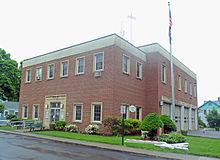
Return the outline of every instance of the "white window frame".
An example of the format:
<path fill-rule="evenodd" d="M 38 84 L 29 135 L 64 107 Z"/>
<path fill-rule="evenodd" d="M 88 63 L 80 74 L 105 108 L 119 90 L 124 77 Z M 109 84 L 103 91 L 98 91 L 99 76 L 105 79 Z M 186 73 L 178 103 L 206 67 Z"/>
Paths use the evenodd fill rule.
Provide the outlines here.
<path fill-rule="evenodd" d="M 96 53 L 94 54 L 93 63 L 93 70 L 94 72 L 99 71 L 104 71 L 104 52 L 98 52 L 100 53 Z M 102 68 L 101 69 L 97 69 L 96 67 L 96 63 L 97 59 L 96 57 L 99 55 L 102 55 Z"/>
<path fill-rule="evenodd" d="M 41 81 L 42 79 L 42 67 L 41 66 L 36 68 L 36 73 L 35 80 L 37 81 Z M 39 69 L 41 69 L 41 73 L 39 75 Z M 41 78 L 38 80 L 37 77 Z"/>
<path fill-rule="evenodd" d="M 166 83 L 166 66 L 167 65 L 163 64 L 161 66 L 161 79 L 162 83 Z"/>
<path fill-rule="evenodd" d="M 33 119 L 39 119 L 39 104 L 34 104 L 33 107 Z M 35 108 L 38 107 L 38 110 L 37 113 L 38 111 L 37 118 L 35 116 Z"/>
<path fill-rule="evenodd" d="M 83 103 L 74 103 L 73 106 L 73 121 L 76 122 L 82 122 L 83 116 Z M 81 120 L 76 120 L 76 106 L 81 106 Z"/>
<path fill-rule="evenodd" d="M 136 78 L 138 79 L 142 79 L 142 63 L 141 63 L 137 61 L 136 62 Z M 138 73 L 138 68 L 139 70 L 139 76 Z M 139 65 L 139 66 L 138 67 L 138 65 Z"/>
<path fill-rule="evenodd" d="M 24 82 L 29 83 L 31 82 L 31 69 L 27 69 L 26 72 L 26 81 Z M 28 79 L 29 76 L 29 81 Z"/>
<path fill-rule="evenodd" d="M 23 119 L 27 119 L 28 117 L 28 105 L 23 105 L 22 111 L 22 115 Z M 25 108 L 24 110 L 25 106 L 27 109 L 27 113 L 26 118 L 24 112 L 25 114 Z"/>
<path fill-rule="evenodd" d="M 91 105 L 91 114 L 92 112 L 91 118 L 91 122 L 94 123 L 102 123 L 102 114 L 103 110 L 102 109 L 103 107 L 103 103 L 101 102 L 93 102 Z M 95 116 L 94 118 L 94 111 L 95 105 L 100 105 L 101 106 L 100 110 L 101 108 L 100 117 L 100 121 L 94 120 Z"/>
<path fill-rule="evenodd" d="M 178 75 L 178 90 L 181 91 L 181 75 Z"/>
<path fill-rule="evenodd" d="M 184 88 L 186 94 L 187 92 L 187 80 L 185 78 L 184 83 Z"/>
<path fill-rule="evenodd" d="M 54 79 L 54 74 L 55 68 L 55 64 L 50 64 L 48 65 L 47 74 L 47 79 Z M 50 75 L 50 66 L 53 66 L 53 76 L 51 78 Z"/>
<path fill-rule="evenodd" d="M 123 73 L 128 74 L 129 76 L 130 72 L 130 57 L 126 55 L 123 55 L 123 65 L 122 63 L 123 67 Z M 127 70 L 125 72 L 125 58 L 127 58 L 127 61 L 126 66 Z"/>
<path fill-rule="evenodd" d="M 190 89 L 190 96 L 192 96 L 192 83 L 190 81 L 189 85 Z"/>
<path fill-rule="evenodd" d="M 9 110 L 4 110 L 4 117 L 6 117 L 9 113 Z M 6 114 L 7 111 L 7 115 Z"/>
<path fill-rule="evenodd" d="M 75 75 L 80 75 L 85 73 L 85 56 L 80 56 L 82 57 L 77 57 L 76 60 L 75 73 Z M 78 68 L 79 70 L 79 59 L 83 59 L 83 71 L 81 72 L 79 72 Z"/>
<path fill-rule="evenodd" d="M 63 61 L 59 64 L 61 65 L 60 68 L 60 77 L 68 77 L 69 64 L 69 60 L 64 60 L 66 61 Z M 66 75 L 64 75 L 63 68 L 64 63 L 67 63 L 67 68 Z"/>
<path fill-rule="evenodd" d="M 197 97 L 197 87 L 195 82 L 194 87 L 194 97 Z"/>

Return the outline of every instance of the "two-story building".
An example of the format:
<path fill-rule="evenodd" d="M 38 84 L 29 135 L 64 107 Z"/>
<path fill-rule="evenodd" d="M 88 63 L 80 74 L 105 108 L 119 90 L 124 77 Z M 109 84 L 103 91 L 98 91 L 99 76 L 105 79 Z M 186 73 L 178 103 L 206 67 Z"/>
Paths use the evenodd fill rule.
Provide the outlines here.
<path fill-rule="evenodd" d="M 127 106 L 125 118 L 135 118 L 142 120 L 149 113 L 156 112 L 159 114 L 165 114 L 170 115 L 171 97 L 170 70 L 169 53 L 157 43 L 140 47 L 136 47 L 122 38 L 115 34 L 114 34 L 52 52 L 28 59 L 23 62 L 19 109 L 19 117 L 25 119 L 40 119 L 47 128 L 51 122 L 59 120 L 65 120 L 69 123 L 75 123 L 82 131 L 88 124 L 95 123 L 101 124 L 102 120 L 109 117 L 117 117 L 121 116 L 120 109 L 121 104 Z M 179 129 L 197 129 L 197 116 L 196 75 L 176 58 L 174 58 L 175 100 L 176 98 L 175 121 Z M 136 106 L 136 112 L 132 113 L 128 109 L 130 105 Z"/>

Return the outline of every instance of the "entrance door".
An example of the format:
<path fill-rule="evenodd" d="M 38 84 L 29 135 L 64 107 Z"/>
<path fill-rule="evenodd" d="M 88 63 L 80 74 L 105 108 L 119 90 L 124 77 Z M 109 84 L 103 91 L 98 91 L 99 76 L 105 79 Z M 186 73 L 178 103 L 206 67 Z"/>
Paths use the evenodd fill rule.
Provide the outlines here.
<path fill-rule="evenodd" d="M 50 123 L 53 122 L 54 123 L 59 120 L 60 120 L 60 104 L 62 103 L 58 102 L 51 102 L 50 105 Z"/>

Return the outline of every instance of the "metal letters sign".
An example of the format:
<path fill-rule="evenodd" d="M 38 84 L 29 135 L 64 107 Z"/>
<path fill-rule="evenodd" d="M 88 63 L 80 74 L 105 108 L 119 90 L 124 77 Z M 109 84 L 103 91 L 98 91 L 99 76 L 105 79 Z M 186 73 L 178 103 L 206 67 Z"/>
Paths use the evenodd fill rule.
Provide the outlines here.
<path fill-rule="evenodd" d="M 126 112 L 126 106 L 121 106 L 121 114 L 125 114 Z"/>

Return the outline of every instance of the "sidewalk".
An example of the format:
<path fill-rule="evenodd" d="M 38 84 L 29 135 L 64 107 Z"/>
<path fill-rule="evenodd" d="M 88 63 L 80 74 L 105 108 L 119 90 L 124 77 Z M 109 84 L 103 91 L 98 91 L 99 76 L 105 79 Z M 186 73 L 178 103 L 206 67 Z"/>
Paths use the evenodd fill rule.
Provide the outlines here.
<path fill-rule="evenodd" d="M 199 156 L 187 154 L 179 154 L 175 153 L 161 152 L 146 150 L 137 148 L 127 147 L 115 145 L 106 144 L 102 143 L 89 142 L 77 140 L 62 138 L 54 137 L 50 136 L 40 135 L 32 133 L 25 132 L 19 131 L 0 130 L 0 132 L 9 133 L 14 134 L 27 136 L 44 139 L 62 142 L 63 143 L 70 143 L 88 146 L 90 147 L 94 147 L 111 150 L 115 151 L 119 151 L 133 153 L 146 155 L 150 155 L 152 156 L 166 158 L 170 159 L 189 160 L 220 160 L 219 158 L 215 158 L 202 156 Z"/>

